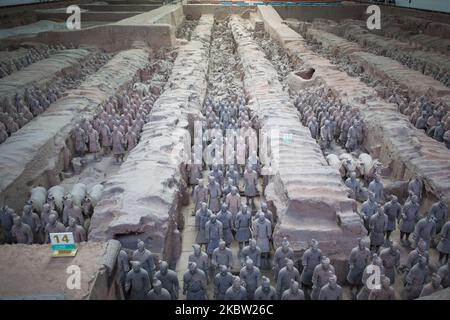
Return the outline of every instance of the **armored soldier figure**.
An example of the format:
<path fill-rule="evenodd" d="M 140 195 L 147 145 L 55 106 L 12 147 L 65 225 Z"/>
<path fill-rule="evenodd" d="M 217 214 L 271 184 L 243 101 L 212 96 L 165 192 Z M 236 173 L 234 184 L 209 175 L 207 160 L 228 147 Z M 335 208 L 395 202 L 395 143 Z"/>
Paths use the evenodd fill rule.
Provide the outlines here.
<path fill-rule="evenodd" d="M 223 228 L 222 223 L 218 220 L 217 219 L 217 215 L 214 214 L 210 215 L 210 219 L 205 225 L 205 239 L 208 243 L 207 247 L 207 251 L 208 255 L 212 255 L 215 249 L 219 246 L 219 242 L 223 237 Z"/>
<path fill-rule="evenodd" d="M 385 273 L 385 275 L 389 278 L 390 282 L 391 283 L 395 283 L 395 277 L 396 269 L 399 267 L 400 263 L 400 254 L 399 250 L 395 247 L 393 242 L 389 241 L 388 243 L 389 247 L 383 249 L 380 253 L 380 257 L 382 261 Z"/>
<path fill-rule="evenodd" d="M 277 248 L 274 255 L 273 270 L 274 270 L 275 280 L 276 282 L 280 270 L 284 267 L 285 267 L 288 259 L 292 259 L 294 258 L 294 254 L 293 250 L 290 246 L 288 239 L 284 237 L 281 243 L 281 247 Z"/>
<path fill-rule="evenodd" d="M 337 278 L 333 273 L 329 278 L 328 283 L 321 288 L 319 295 L 318 300 L 342 300 L 342 288 L 337 283 Z"/>
<path fill-rule="evenodd" d="M 219 267 L 219 273 L 216 274 L 214 284 L 214 298 L 217 300 L 225 300 L 226 291 L 232 286 L 233 282 L 233 276 L 228 270 L 227 266 L 221 265 Z"/>
<path fill-rule="evenodd" d="M 268 277 L 263 276 L 261 281 L 261 285 L 256 289 L 254 296 L 254 300 L 276 300 L 277 296 L 275 288 L 270 285 L 270 281 Z"/>
<path fill-rule="evenodd" d="M 245 266 L 240 270 L 240 279 L 245 283 L 245 287 L 247 292 L 247 299 L 249 300 L 253 300 L 254 294 L 260 283 L 261 274 L 259 268 L 255 267 L 252 260 L 249 258 L 247 258 Z"/>
<path fill-rule="evenodd" d="M 201 250 L 201 246 L 197 244 L 193 244 L 193 251 L 194 251 L 188 258 L 188 262 L 195 262 L 198 268 L 202 270 L 208 278 L 210 264 L 209 263 L 209 258 L 207 254 Z"/>
<path fill-rule="evenodd" d="M 138 240 L 137 244 L 137 248 L 133 253 L 132 257 L 133 261 L 137 261 L 139 262 L 141 267 L 148 273 L 148 276 L 151 283 L 153 280 L 154 275 L 155 271 L 155 264 L 154 260 L 153 255 L 150 250 L 149 250 L 145 248 L 145 244 L 142 240 Z"/>
<path fill-rule="evenodd" d="M 231 270 L 233 266 L 233 255 L 231 249 L 227 248 L 225 243 L 222 239 L 219 243 L 219 247 L 214 250 L 212 255 L 211 262 L 212 266 L 216 269 L 217 269 L 219 265 L 224 265 L 228 267 Z"/>
<path fill-rule="evenodd" d="M 414 232 L 415 238 L 415 245 L 417 246 L 419 239 L 422 239 L 426 244 L 427 248 L 431 247 L 430 246 L 430 243 L 435 236 L 436 232 L 436 225 L 434 221 L 434 217 L 429 214 L 425 217 L 419 220 L 416 225 L 415 228 Z"/>
<path fill-rule="evenodd" d="M 233 280 L 233 283 L 231 287 L 227 289 L 225 296 L 225 300 L 246 300 L 247 298 L 247 293 L 245 288 L 241 285 L 241 281 L 239 277 L 235 276 Z"/>
<path fill-rule="evenodd" d="M 148 292 L 146 296 L 147 301 L 148 300 L 171 300 L 171 296 L 168 290 L 167 290 L 162 286 L 162 282 L 156 279 L 153 283 L 153 289 Z"/>
<path fill-rule="evenodd" d="M 386 241 L 389 241 L 391 233 L 396 229 L 396 222 L 400 220 L 402 211 L 402 207 L 398 201 L 398 199 L 395 195 L 391 195 L 391 200 L 388 202 L 383 206 L 384 212 L 384 213 L 388 218 L 388 222 L 386 230 Z"/>
<path fill-rule="evenodd" d="M 313 238 L 310 242 L 310 246 L 304 253 L 302 257 L 302 263 L 303 269 L 301 275 L 301 282 L 303 286 L 304 292 L 308 297 L 313 286 L 312 278 L 315 267 L 321 262 L 322 257 L 322 253 L 319 247 L 319 242 Z"/>
<path fill-rule="evenodd" d="M 207 298 L 206 292 L 207 288 L 207 279 L 205 274 L 202 270 L 198 269 L 195 262 L 189 262 L 188 269 L 185 273 L 183 277 L 183 294 L 186 295 L 186 300 L 206 300 Z"/>
<path fill-rule="evenodd" d="M 228 207 L 226 203 L 223 203 L 221 209 L 217 215 L 217 220 L 218 220 L 222 223 L 223 233 L 223 238 L 226 243 L 227 247 L 229 247 L 233 239 L 234 239 L 233 234 L 234 225 L 233 224 L 233 218 L 232 214 L 229 210 L 228 212 Z"/>
<path fill-rule="evenodd" d="M 250 239 L 249 241 L 249 245 L 244 247 L 242 251 L 241 252 L 241 266 L 245 265 L 246 258 L 250 258 L 253 262 L 256 267 L 260 268 L 261 258 L 261 250 L 257 245 L 257 243 L 255 239 Z"/>
<path fill-rule="evenodd" d="M 286 266 L 282 268 L 279 272 L 277 279 L 277 284 L 276 288 L 278 297 L 281 298 L 284 291 L 290 288 L 291 284 L 291 280 L 298 282 L 300 281 L 300 275 L 298 271 L 294 266 L 294 264 L 292 260 L 291 259 L 287 259 L 286 264 Z"/>
<path fill-rule="evenodd" d="M 330 264 L 330 260 L 327 256 L 323 256 L 320 264 L 316 266 L 314 270 L 312 279 L 313 287 L 311 295 L 311 300 L 318 300 L 322 287 L 326 285 L 329 281 L 330 276 L 335 274 L 335 267 Z"/>
<path fill-rule="evenodd" d="M 303 291 L 299 288 L 299 284 L 297 281 L 293 280 L 291 280 L 291 283 L 290 288 L 286 290 L 282 293 L 281 300 L 305 300 L 305 296 Z"/>
<path fill-rule="evenodd" d="M 125 291 L 129 293 L 129 300 L 144 300 L 146 297 L 146 295 L 150 289 L 150 280 L 147 271 L 143 269 L 138 261 L 132 261 L 132 269 L 127 273 L 125 285 Z"/>

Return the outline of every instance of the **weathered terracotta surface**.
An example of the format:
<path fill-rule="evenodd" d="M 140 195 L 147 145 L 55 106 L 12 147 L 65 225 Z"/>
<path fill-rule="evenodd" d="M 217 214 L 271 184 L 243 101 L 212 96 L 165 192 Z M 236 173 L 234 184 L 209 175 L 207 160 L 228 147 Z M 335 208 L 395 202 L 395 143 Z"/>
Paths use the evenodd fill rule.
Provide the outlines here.
<path fill-rule="evenodd" d="M 352 106 L 360 110 L 365 120 L 365 135 L 366 146 L 374 156 L 379 158 L 385 166 L 389 166 L 392 172 L 392 177 L 398 180 L 407 180 L 417 174 L 424 178 L 426 191 L 432 196 L 442 192 L 447 203 L 450 203 L 450 152 L 440 143 L 425 135 L 425 133 L 413 127 L 406 116 L 400 114 L 396 106 L 377 97 L 375 90 L 357 79 L 352 77 L 341 71 L 327 59 L 321 57 L 307 47 L 304 39 L 299 34 L 296 40 L 288 43 L 284 42 L 284 47 L 292 58 L 307 67 L 311 67 L 316 70 L 315 74 L 327 88 L 331 89 L 336 96 L 342 98 Z M 271 8 L 257 7 L 268 30 L 272 33 L 276 33 L 278 37 L 282 37 L 281 18 L 273 19 L 265 15 Z M 365 99 L 366 103 L 361 102 Z"/>
<path fill-rule="evenodd" d="M 206 77 L 213 19 L 213 15 L 203 15 L 188 44 L 180 48 L 169 79 L 164 91 L 155 103 L 147 123 L 143 129 L 140 141 L 122 165 L 118 174 L 109 179 L 105 185 L 103 198 L 95 209 L 90 228 L 89 240 L 105 240 L 113 238 L 121 239 L 131 236 L 147 241 L 149 249 L 167 258 L 171 256 L 173 222 L 177 222 L 185 186 L 180 169 L 183 159 L 181 150 L 189 144 L 189 122 L 199 114 L 206 93 L 207 83 Z"/>
<path fill-rule="evenodd" d="M 450 106 L 450 88 L 438 81 L 417 71 L 411 69 L 397 61 L 390 58 L 377 55 L 367 52 L 357 44 L 351 42 L 327 32 L 310 27 L 307 27 L 305 34 L 308 39 L 313 39 L 318 42 L 321 46 L 330 50 L 338 56 L 344 56 L 349 58 L 351 62 L 364 67 L 366 71 L 378 78 L 390 80 L 401 88 L 408 91 L 413 96 L 418 96 L 425 95 L 434 98 L 438 98 Z"/>
<path fill-rule="evenodd" d="M 96 51 L 88 48 L 80 48 L 78 49 L 69 49 L 53 54 L 49 58 L 38 61 L 29 65 L 29 66 L 0 79 L 0 97 L 7 97 L 12 103 L 14 100 L 14 96 L 17 92 L 21 98 L 22 97 L 26 88 L 31 88 L 34 86 L 41 88 L 45 88 L 56 79 L 70 72 L 79 67 L 80 62 L 87 59 L 91 56 L 95 54 Z"/>
<path fill-rule="evenodd" d="M 36 118 L 10 137 L 0 147 L 0 205 L 6 204 L 18 210 L 27 199 L 29 186 L 41 185 L 49 187 L 60 182 L 58 176 L 63 168 L 63 158 L 62 151 L 76 123 L 80 121 L 82 117 L 89 119 L 96 113 L 100 104 L 107 101 L 109 97 L 125 87 L 133 78 L 140 69 L 144 68 L 148 61 L 149 51 L 142 49 L 131 49 L 126 51 L 120 52 L 94 74 L 89 76 L 77 89 L 67 91 L 66 95 L 50 106 L 45 113 Z"/>
<path fill-rule="evenodd" d="M 297 109 L 289 101 L 289 97 L 278 80 L 276 71 L 270 61 L 267 60 L 250 33 L 244 28 L 241 18 L 233 16 L 231 25 L 245 74 L 244 85 L 246 93 L 250 99 L 248 103 L 257 116 L 261 129 L 267 132 L 274 130 L 280 130 L 279 157 L 278 167 L 274 172 L 265 191 L 266 199 L 274 205 L 279 221 L 274 230 L 274 241 L 276 246 L 280 246 L 282 238 L 286 236 L 297 253 L 306 249 L 310 240 L 314 238 L 320 241 L 320 246 L 324 253 L 337 260 L 345 259 L 354 245 L 354 238 L 364 235 L 359 216 L 355 213 L 356 203 L 347 196 L 348 191 L 342 182 L 338 171 L 328 165 L 319 146 L 311 137 L 309 130 L 301 124 Z M 272 162 L 276 155 L 272 154 Z"/>

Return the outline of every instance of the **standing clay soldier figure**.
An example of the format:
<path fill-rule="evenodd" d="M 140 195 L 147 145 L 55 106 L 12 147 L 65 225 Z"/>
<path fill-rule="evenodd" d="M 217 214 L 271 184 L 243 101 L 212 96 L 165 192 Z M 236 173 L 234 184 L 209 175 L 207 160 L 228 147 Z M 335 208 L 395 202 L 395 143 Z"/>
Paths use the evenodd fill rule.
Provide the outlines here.
<path fill-rule="evenodd" d="M 271 223 L 265 216 L 263 212 L 260 212 L 257 220 L 254 225 L 254 237 L 256 240 L 257 244 L 261 251 L 261 259 L 263 263 L 264 269 L 268 269 L 268 265 L 270 264 L 268 260 L 271 249 L 270 245 L 270 241 L 272 236 L 272 227 Z"/>
<path fill-rule="evenodd" d="M 345 145 L 346 150 L 349 152 L 351 152 L 358 148 L 358 134 L 356 124 L 356 119 L 351 126 L 349 128 L 347 134 L 347 139 Z"/>
<path fill-rule="evenodd" d="M 11 231 L 14 223 L 14 218 L 15 214 L 14 211 L 7 206 L 3 206 L 0 210 L 0 225 L 3 231 L 4 237 L 5 242 L 9 244 L 12 243 Z"/>
<path fill-rule="evenodd" d="M 319 125 L 318 125 L 316 117 L 313 117 L 308 123 L 308 127 L 310 131 L 311 135 L 311 136 L 315 141 L 317 138 L 319 129 Z"/>
<path fill-rule="evenodd" d="M 286 264 L 286 266 L 281 269 L 278 274 L 277 279 L 277 284 L 276 288 L 278 297 L 281 298 L 284 291 L 290 288 L 291 283 L 291 279 L 295 281 L 300 282 L 300 275 L 298 271 L 294 266 L 294 262 L 290 259 L 287 259 Z"/>
<path fill-rule="evenodd" d="M 197 185 L 202 177 L 202 164 L 200 163 L 195 163 L 195 159 L 193 155 L 192 160 L 192 162 L 186 165 L 186 168 L 189 179 L 188 180 L 190 185 Z"/>
<path fill-rule="evenodd" d="M 349 272 L 347 276 L 347 280 L 351 286 L 351 291 L 355 298 L 358 292 L 363 285 L 362 279 L 364 271 L 368 264 L 371 256 L 371 252 L 366 246 L 366 245 L 362 238 L 358 238 L 358 246 L 352 249 L 349 259 L 349 263 L 350 267 Z M 356 292 L 353 291 L 356 287 Z"/>
<path fill-rule="evenodd" d="M 233 221 L 235 221 L 235 218 L 237 214 L 241 208 L 241 198 L 239 194 L 238 193 L 238 188 L 235 186 L 233 186 L 230 193 L 226 196 L 226 198 L 225 202 L 227 206 L 229 211 L 231 212 L 233 217 Z"/>
<path fill-rule="evenodd" d="M 283 292 L 281 296 L 281 300 L 305 300 L 305 296 L 303 291 L 299 288 L 299 283 L 296 281 L 292 279 L 291 282 L 289 289 L 288 289 Z"/>
<path fill-rule="evenodd" d="M 422 297 L 430 295 L 438 291 L 443 289 L 443 287 L 441 284 L 442 279 L 441 278 L 437 273 L 433 273 L 431 277 L 431 282 L 429 283 L 424 285 L 419 297 Z"/>
<path fill-rule="evenodd" d="M 213 176 L 209 176 L 209 181 L 208 188 L 210 197 L 209 202 L 209 208 L 213 213 L 217 213 L 220 209 L 221 188 L 220 185 Z"/>
<path fill-rule="evenodd" d="M 217 220 L 217 216 L 214 214 L 212 214 L 209 221 L 205 223 L 205 239 L 207 242 L 207 253 L 211 256 L 215 249 L 219 246 L 219 242 L 223 237 L 223 227 L 221 222 Z"/>
<path fill-rule="evenodd" d="M 85 131 L 78 125 L 77 124 L 74 131 L 75 147 L 75 152 L 77 156 L 82 157 L 84 156 L 86 149 L 86 144 L 88 139 Z"/>
<path fill-rule="evenodd" d="M 125 135 L 124 137 L 126 142 L 127 147 L 127 151 L 130 152 L 137 144 L 137 138 L 135 133 L 131 130 L 129 130 Z"/>
<path fill-rule="evenodd" d="M 383 249 L 380 253 L 380 257 L 382 261 L 384 269 L 385 275 L 390 279 L 390 283 L 395 283 L 395 277 L 396 269 L 399 268 L 400 264 L 400 254 L 399 250 L 395 247 L 393 242 L 389 241 L 388 243 L 389 247 Z"/>
<path fill-rule="evenodd" d="M 117 127 L 114 127 L 112 135 L 112 151 L 117 163 L 123 162 L 124 154 L 125 154 L 124 145 L 124 141 L 123 134 L 119 131 Z"/>
<path fill-rule="evenodd" d="M 40 241 L 41 229 L 41 222 L 38 214 L 33 211 L 33 207 L 31 203 L 31 202 L 24 206 L 23 211 L 22 218 L 22 222 L 26 224 L 30 227 L 33 237 L 33 243 L 39 243 Z"/>
<path fill-rule="evenodd" d="M 206 300 L 207 298 L 206 292 L 207 288 L 207 278 L 205 274 L 202 270 L 198 269 L 195 262 L 189 262 L 188 269 L 183 276 L 183 294 L 186 295 L 186 300 Z"/>
<path fill-rule="evenodd" d="M 398 200 L 397 196 L 393 195 L 391 195 L 391 200 L 388 202 L 383 206 L 384 212 L 384 213 L 388 218 L 388 222 L 386 230 L 386 241 L 390 241 L 390 236 L 393 231 L 396 230 L 396 222 L 400 220 L 402 211 L 402 207 L 398 201 Z"/>
<path fill-rule="evenodd" d="M 65 232 L 65 228 L 63 224 L 57 220 L 57 216 L 54 214 L 50 214 L 49 219 L 49 221 L 45 228 L 45 243 L 50 243 L 50 233 L 56 233 Z"/>
<path fill-rule="evenodd" d="M 428 260 L 426 257 L 420 257 L 418 261 L 411 269 L 406 276 L 405 279 L 406 284 L 404 290 L 403 295 L 405 300 L 411 300 L 415 299 L 419 297 L 422 291 L 424 284 L 428 282 L 429 273 Z"/>
<path fill-rule="evenodd" d="M 350 173 L 350 177 L 345 181 L 345 185 L 351 190 L 351 194 L 350 197 L 355 200 L 361 199 L 362 193 L 361 183 L 359 179 L 357 179 L 356 174 L 354 171 Z"/>
<path fill-rule="evenodd" d="M 109 154 L 110 151 L 112 146 L 111 132 L 108 126 L 102 121 L 100 127 L 100 136 L 101 144 L 103 151 L 104 155 Z"/>
<path fill-rule="evenodd" d="M 314 270 L 312 279 L 313 287 L 311 295 L 311 300 L 318 300 L 320 292 L 323 286 L 327 284 L 329 281 L 330 276 L 335 274 L 335 267 L 330 264 L 330 260 L 327 256 L 323 256 L 320 264 L 316 266 Z"/>
<path fill-rule="evenodd" d="M 216 272 L 219 265 L 224 265 L 228 267 L 230 271 L 231 270 L 233 266 L 233 255 L 231 249 L 227 248 L 225 243 L 222 239 L 219 243 L 219 247 L 215 249 L 212 255 L 211 262 L 212 265 Z"/>
<path fill-rule="evenodd" d="M 318 300 L 342 300 L 342 288 L 337 283 L 337 279 L 336 275 L 332 274 L 329 278 L 328 283 L 321 288 L 319 295 Z"/>
<path fill-rule="evenodd" d="M 49 215 L 53 213 L 56 214 L 56 212 L 55 211 L 51 209 L 51 205 L 49 203 L 45 203 L 43 206 L 43 208 L 40 216 L 43 235 L 44 233 L 44 229 L 48 222 Z"/>
<path fill-rule="evenodd" d="M 71 217 L 73 217 L 76 221 L 76 223 L 80 225 L 84 225 L 84 216 L 83 216 L 81 208 L 73 204 L 73 200 L 69 198 L 64 203 L 63 217 L 63 221 L 62 221 L 64 225 L 68 225 L 69 219 Z"/>
<path fill-rule="evenodd" d="M 145 269 L 141 268 L 141 264 L 137 261 L 131 261 L 132 269 L 127 273 L 125 285 L 125 292 L 129 293 L 129 300 L 145 300 L 146 296 L 150 289 L 150 280 L 147 272 Z"/>
<path fill-rule="evenodd" d="M 239 277 L 235 276 L 233 280 L 233 283 L 231 287 L 227 289 L 225 296 L 225 300 L 246 300 L 247 298 L 247 293 L 245 288 L 241 285 L 241 281 Z"/>
<path fill-rule="evenodd" d="M 443 226 L 446 222 L 448 218 L 449 214 L 448 207 L 445 203 L 441 194 L 440 197 L 439 201 L 433 204 L 430 210 L 429 214 L 434 217 L 436 225 L 436 233 L 440 233 Z"/>
<path fill-rule="evenodd" d="M 66 227 L 66 232 L 71 232 L 73 235 L 75 243 L 85 242 L 86 240 L 86 232 L 83 227 L 79 225 L 76 223 L 76 219 L 72 217 L 70 217 L 69 220 L 68 227 Z"/>
<path fill-rule="evenodd" d="M 330 122 L 327 118 L 327 120 L 325 120 L 324 124 L 320 129 L 320 142 L 322 149 L 329 149 L 332 141 L 333 136 L 331 128 Z"/>
<path fill-rule="evenodd" d="M 207 187 L 204 184 L 203 178 L 198 180 L 198 185 L 194 187 L 193 198 L 195 205 L 195 210 L 193 214 L 194 217 L 196 213 L 202 206 L 203 201 L 206 205 L 207 204 L 209 195 L 209 191 Z"/>
<path fill-rule="evenodd" d="M 415 228 L 414 232 L 415 240 L 415 244 L 416 248 L 419 240 L 420 239 L 422 239 L 426 244 L 427 248 L 430 248 L 431 241 L 433 240 L 436 234 L 436 225 L 434 221 L 434 217 L 429 214 L 425 217 L 419 220 L 416 225 Z"/>
<path fill-rule="evenodd" d="M 313 238 L 310 242 L 310 246 L 304 253 L 302 257 L 302 263 L 303 269 L 301 275 L 301 281 L 304 292 L 308 297 L 313 286 L 312 278 L 315 267 L 321 262 L 322 256 L 322 252 L 319 248 L 319 242 Z"/>
<path fill-rule="evenodd" d="M 275 288 L 270 285 L 270 279 L 264 276 L 262 278 L 261 284 L 256 290 L 254 296 L 254 300 L 276 300 L 277 296 Z"/>
<path fill-rule="evenodd" d="M 222 223 L 223 231 L 223 238 L 226 243 L 227 247 L 229 247 L 234 238 L 233 235 L 232 231 L 234 227 L 233 224 L 233 218 L 232 214 L 229 210 L 228 212 L 228 208 L 227 204 L 223 203 L 221 209 L 221 210 L 217 215 L 217 220 L 218 220 Z"/>
<path fill-rule="evenodd" d="M 357 300 L 368 300 L 368 298 L 370 294 L 371 289 L 369 289 L 369 285 L 372 285 L 374 281 L 370 282 L 369 278 L 378 270 L 380 276 L 384 275 L 384 269 L 382 265 L 382 261 L 377 254 L 374 254 L 372 260 L 371 264 L 368 264 L 363 273 L 362 280 L 363 286 L 357 296 L 356 295 Z"/>
<path fill-rule="evenodd" d="M 260 268 L 261 264 L 261 250 L 257 245 L 257 243 L 255 239 L 250 239 L 249 241 L 249 245 L 244 247 L 242 250 L 241 255 L 241 266 L 245 265 L 245 261 L 249 258 L 251 259 L 256 267 Z"/>
<path fill-rule="evenodd" d="M 441 278 L 441 283 L 444 289 L 445 288 L 449 288 L 450 286 L 450 260 L 447 260 L 447 263 L 443 265 L 439 268 L 437 273 L 438 273 Z"/>
<path fill-rule="evenodd" d="M 198 268 L 199 268 L 204 272 L 208 279 L 209 270 L 210 266 L 209 262 L 209 258 L 207 254 L 201 250 L 201 246 L 197 244 L 192 245 L 194 252 L 189 256 L 188 261 L 189 262 L 195 262 Z"/>
<path fill-rule="evenodd" d="M 261 211 L 264 214 L 265 218 L 269 220 L 271 224 L 272 228 L 272 232 L 275 226 L 274 223 L 274 218 L 273 214 L 268 208 L 268 206 L 266 202 L 262 202 L 261 205 Z"/>
<path fill-rule="evenodd" d="M 382 182 L 381 181 L 381 177 L 377 174 L 375 174 L 373 181 L 370 182 L 368 188 L 368 190 L 372 192 L 373 193 L 375 197 L 375 201 L 378 203 L 382 203 L 384 200 L 384 187 Z"/>
<path fill-rule="evenodd" d="M 240 270 L 240 279 L 245 283 L 245 287 L 247 292 L 247 299 L 249 300 L 253 300 L 254 294 L 257 288 L 259 287 L 260 283 L 261 274 L 259 268 L 255 267 L 252 260 L 249 258 L 247 258 L 245 266 Z"/>
<path fill-rule="evenodd" d="M 379 249 L 384 243 L 384 235 L 387 228 L 388 220 L 387 216 L 384 213 L 383 207 L 380 205 L 378 205 L 378 211 L 374 215 L 370 217 L 369 225 L 370 231 L 370 248 L 372 252 L 378 253 Z"/>
<path fill-rule="evenodd" d="M 378 206 L 375 200 L 375 195 L 371 192 L 368 193 L 368 198 L 363 204 L 361 208 L 362 217 L 363 219 L 364 225 L 368 232 L 369 234 L 370 232 L 370 219 L 378 210 Z"/>
<path fill-rule="evenodd" d="M 225 299 L 226 291 L 232 286 L 233 282 L 233 276 L 228 270 L 227 266 L 221 265 L 219 267 L 219 273 L 216 274 L 214 284 L 214 298 L 217 300 L 223 300 Z"/>
<path fill-rule="evenodd" d="M 207 204 L 204 202 L 201 203 L 201 208 L 196 212 L 195 219 L 195 225 L 198 231 L 196 239 L 196 243 L 200 245 L 200 246 L 204 244 L 206 248 L 208 242 L 206 236 L 205 230 L 206 224 L 212 214 L 211 210 L 207 209 Z"/>
<path fill-rule="evenodd" d="M 247 243 L 252 236 L 251 227 L 252 223 L 252 219 L 251 215 L 247 206 L 242 206 L 241 210 L 236 216 L 235 224 L 236 234 L 235 238 L 239 243 L 239 255 L 242 250 L 243 246 Z"/>
<path fill-rule="evenodd" d="M 142 240 L 138 240 L 137 243 L 137 248 L 138 249 L 133 252 L 132 259 L 139 262 L 141 267 L 147 271 L 150 281 L 151 282 L 153 281 L 155 270 L 155 264 L 153 256 L 150 250 L 149 250 L 145 248 L 145 244 Z"/>
<path fill-rule="evenodd" d="M 279 272 L 282 268 L 286 266 L 287 260 L 290 259 L 292 260 L 294 257 L 294 252 L 292 248 L 290 248 L 290 245 L 288 239 L 284 237 L 281 243 L 281 247 L 277 248 L 274 255 L 273 268 L 275 277 L 275 281 L 277 281 L 277 279 Z"/>
<path fill-rule="evenodd" d="M 417 196 L 418 200 L 417 202 L 420 203 L 421 201 L 422 196 L 423 184 L 422 180 L 418 177 L 413 178 L 408 184 L 408 192 L 412 193 Z"/>
<path fill-rule="evenodd" d="M 124 292 L 125 292 L 125 288 L 126 278 L 127 275 L 130 270 L 130 267 L 127 253 L 122 248 L 119 252 L 117 259 L 119 284 Z"/>
<path fill-rule="evenodd" d="M 255 207 L 254 206 L 254 199 L 258 194 L 257 185 L 258 181 L 258 177 L 257 173 L 253 168 L 251 164 L 247 165 L 247 169 L 244 174 L 244 193 L 247 199 L 246 202 L 249 206 L 251 201 L 251 208 Z"/>
<path fill-rule="evenodd" d="M 89 127 L 88 135 L 89 145 L 89 152 L 93 154 L 94 154 L 94 160 L 98 161 L 100 160 L 98 156 L 101 150 L 101 147 L 99 141 L 99 136 L 98 131 L 94 129 L 90 124 Z"/>
<path fill-rule="evenodd" d="M 23 244 L 32 244 L 33 242 L 33 235 L 31 229 L 27 224 L 23 223 L 21 218 L 17 216 L 13 219 L 14 223 L 11 230 L 11 234 L 14 241 L 14 243 Z"/>
<path fill-rule="evenodd" d="M 381 276 L 381 287 L 372 289 L 369 295 L 368 300 L 396 300 L 396 297 L 395 292 L 391 284 L 389 277 L 385 276 Z"/>
<path fill-rule="evenodd" d="M 161 283 L 162 288 L 168 291 L 171 300 L 177 300 L 179 292 L 179 284 L 178 277 L 175 271 L 169 269 L 169 264 L 165 261 L 161 261 L 159 271 L 156 272 L 155 277 L 155 282 L 159 280 Z"/>
<path fill-rule="evenodd" d="M 439 253 L 439 261 L 443 263 L 445 263 L 449 261 L 450 248 L 450 221 L 447 221 L 444 225 L 439 235 L 440 240 L 437 246 L 437 250 Z"/>
<path fill-rule="evenodd" d="M 429 253 L 425 243 L 426 242 L 421 239 L 420 239 L 416 248 L 409 253 L 407 259 L 406 264 L 402 266 L 402 269 L 406 277 L 406 275 L 419 260 L 422 256 L 427 258 L 428 260 L 429 258 Z"/>
<path fill-rule="evenodd" d="M 166 289 L 162 286 L 162 282 L 156 279 L 153 283 L 153 289 L 148 292 L 146 296 L 147 301 L 148 300 L 171 300 L 171 296 L 168 290 Z"/>
<path fill-rule="evenodd" d="M 412 195 L 410 199 L 405 203 L 401 217 L 401 220 L 399 228 L 400 230 L 400 242 L 404 245 L 408 246 L 411 244 L 409 240 L 409 236 L 414 230 L 415 225 L 419 212 L 419 207 L 418 199 L 417 195 Z M 404 240 L 405 235 L 406 239 Z"/>

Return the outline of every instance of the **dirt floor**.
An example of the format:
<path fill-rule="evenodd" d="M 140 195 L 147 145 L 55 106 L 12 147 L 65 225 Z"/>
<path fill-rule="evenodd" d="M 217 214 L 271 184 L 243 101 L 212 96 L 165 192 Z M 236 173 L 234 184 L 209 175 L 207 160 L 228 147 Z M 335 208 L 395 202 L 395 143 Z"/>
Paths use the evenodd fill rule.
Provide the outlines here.
<path fill-rule="evenodd" d="M 0 299 L 69 299 L 77 300 L 87 298 L 96 275 L 101 266 L 103 253 L 105 249 L 105 244 L 96 242 L 80 243 L 76 257 L 64 257 L 56 258 L 52 257 L 52 252 L 49 245 L 6 245 L 0 246 Z M 70 274 L 66 273 L 67 268 L 72 265 L 79 266 L 81 273 L 81 278 L 80 289 L 68 289 L 67 284 L 67 280 Z"/>

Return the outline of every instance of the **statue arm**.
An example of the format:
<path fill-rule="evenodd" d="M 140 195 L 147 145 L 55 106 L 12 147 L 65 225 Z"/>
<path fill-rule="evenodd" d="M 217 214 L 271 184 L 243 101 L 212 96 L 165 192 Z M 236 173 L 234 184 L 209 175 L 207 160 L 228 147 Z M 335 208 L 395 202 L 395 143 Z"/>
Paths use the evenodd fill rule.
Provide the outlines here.
<path fill-rule="evenodd" d="M 125 288 L 125 292 L 128 292 L 130 290 L 131 286 L 131 276 L 127 273 L 126 277 Z"/>
<path fill-rule="evenodd" d="M 32 244 L 34 239 L 33 240 L 33 236 L 31 228 L 27 228 L 27 232 L 26 230 L 27 236 L 27 240 L 28 244 Z"/>
<path fill-rule="evenodd" d="M 179 293 L 179 283 L 178 278 L 176 274 L 174 274 L 173 284 L 173 288 L 175 295 L 176 299 L 178 299 Z"/>

